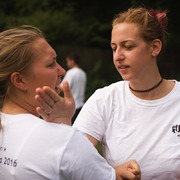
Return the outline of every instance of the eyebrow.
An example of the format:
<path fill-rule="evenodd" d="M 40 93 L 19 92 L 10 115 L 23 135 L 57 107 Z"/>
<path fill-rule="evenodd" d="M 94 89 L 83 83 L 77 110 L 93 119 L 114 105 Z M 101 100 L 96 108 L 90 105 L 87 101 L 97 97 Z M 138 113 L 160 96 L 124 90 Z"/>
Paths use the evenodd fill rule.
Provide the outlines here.
<path fill-rule="evenodd" d="M 114 43 L 110 43 L 110 46 L 115 45 L 117 44 Z"/>
<path fill-rule="evenodd" d="M 54 57 L 53 55 L 53 60 L 57 60 L 57 53 Z"/>
<path fill-rule="evenodd" d="M 132 40 L 125 40 L 121 42 L 120 43 L 120 44 L 124 44 L 129 42 L 134 43 L 134 41 Z M 116 45 L 116 43 L 110 43 L 110 45 Z"/>

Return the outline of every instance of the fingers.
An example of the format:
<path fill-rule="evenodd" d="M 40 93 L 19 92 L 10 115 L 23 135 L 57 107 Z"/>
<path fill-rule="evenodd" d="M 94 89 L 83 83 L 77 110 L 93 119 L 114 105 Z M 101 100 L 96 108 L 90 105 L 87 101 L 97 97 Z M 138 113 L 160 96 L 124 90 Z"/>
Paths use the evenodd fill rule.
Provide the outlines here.
<path fill-rule="evenodd" d="M 54 104 L 60 100 L 60 98 L 58 94 L 50 88 L 46 86 L 42 88 L 37 88 L 36 91 L 37 94 L 35 95 L 35 99 L 38 103 L 39 105 L 40 106 L 36 108 L 37 113 L 42 117 L 44 118 L 42 119 L 47 119 L 48 117 L 52 112 Z"/>
<path fill-rule="evenodd" d="M 37 95 L 35 97 L 36 101 L 40 104 L 42 105 L 40 106 L 44 109 L 47 109 L 52 107 L 53 103 L 52 99 L 47 95 L 46 95 L 42 89 L 38 88 L 36 90 Z"/>
<path fill-rule="evenodd" d="M 135 160 L 131 160 L 127 162 L 120 165 L 115 168 L 117 175 L 118 175 L 122 178 L 124 179 L 122 180 L 140 180 L 141 178 L 141 173 L 140 168 L 138 164 Z"/>
<path fill-rule="evenodd" d="M 73 99 L 73 96 L 70 89 L 69 85 L 67 81 L 63 81 L 63 85 L 62 89 L 64 94 L 64 97 L 69 100 Z"/>
<path fill-rule="evenodd" d="M 136 161 L 135 160 L 131 160 L 126 163 L 126 168 L 127 166 L 128 170 L 135 171 L 140 171 L 140 167 Z"/>
<path fill-rule="evenodd" d="M 74 99 L 71 93 L 69 86 L 67 82 L 65 82 L 64 85 L 63 89 L 64 97 L 61 97 L 56 91 L 51 88 L 47 86 L 45 86 L 42 88 L 37 88 L 36 91 L 35 99 L 38 105 L 36 108 L 37 113 L 45 120 L 49 122 L 63 123 L 67 124 L 71 124 L 71 119 L 75 111 L 75 104 Z"/>
<path fill-rule="evenodd" d="M 127 166 L 128 171 L 132 172 L 135 176 L 135 178 L 136 180 L 140 180 L 141 178 L 141 172 L 140 167 L 136 161 L 134 160 L 130 160 L 132 161 L 128 161 L 126 164 L 126 168 Z"/>
<path fill-rule="evenodd" d="M 40 117 L 41 116 L 44 120 L 48 119 L 49 114 L 48 114 L 43 110 L 41 109 L 43 108 L 37 107 L 36 110 Z"/>
<path fill-rule="evenodd" d="M 41 95 L 45 97 L 43 98 L 46 98 L 46 101 L 52 104 L 53 107 L 54 103 L 55 102 L 59 101 L 60 97 L 58 93 L 55 93 L 55 91 L 49 87 L 47 86 L 45 86 L 42 88 L 44 92 L 43 94 L 43 91 Z"/>
<path fill-rule="evenodd" d="M 135 180 L 135 175 L 127 169 L 126 164 L 125 162 L 124 164 L 122 164 L 118 166 L 115 168 L 117 176 L 120 176 L 117 178 L 115 178 L 119 180 L 121 178 L 124 180 Z"/>

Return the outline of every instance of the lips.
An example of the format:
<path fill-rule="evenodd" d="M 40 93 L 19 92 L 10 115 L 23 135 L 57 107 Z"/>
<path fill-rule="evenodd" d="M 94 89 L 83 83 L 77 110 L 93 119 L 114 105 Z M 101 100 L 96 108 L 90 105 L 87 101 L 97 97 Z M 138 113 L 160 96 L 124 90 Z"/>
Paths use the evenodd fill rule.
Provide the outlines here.
<path fill-rule="evenodd" d="M 128 74 L 129 71 L 128 70 L 130 66 L 126 65 L 120 65 L 116 68 L 118 68 L 118 72 L 122 75 Z"/>
<path fill-rule="evenodd" d="M 57 94 L 59 94 L 61 90 L 59 89 L 61 89 L 60 86 L 61 85 L 57 85 L 56 87 L 55 85 L 55 90 Z"/>
<path fill-rule="evenodd" d="M 130 67 L 127 65 L 121 65 L 117 67 L 120 69 L 124 69 Z"/>

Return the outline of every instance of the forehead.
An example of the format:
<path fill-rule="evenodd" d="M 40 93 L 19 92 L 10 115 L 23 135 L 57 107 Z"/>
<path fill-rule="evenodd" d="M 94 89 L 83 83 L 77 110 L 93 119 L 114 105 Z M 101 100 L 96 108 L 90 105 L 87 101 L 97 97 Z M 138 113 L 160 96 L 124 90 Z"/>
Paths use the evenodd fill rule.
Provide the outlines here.
<path fill-rule="evenodd" d="M 119 41 L 136 40 L 141 40 L 139 39 L 143 40 L 142 39 L 140 32 L 140 29 L 138 25 L 133 23 L 121 23 L 114 25 L 114 26 L 112 30 L 111 37 L 111 42 L 116 42 L 117 40 Z"/>
<path fill-rule="evenodd" d="M 52 56 L 56 54 L 55 50 L 54 50 L 44 38 L 40 38 L 38 39 L 37 39 L 33 42 L 32 47 L 34 51 L 34 52 L 37 56 L 41 54 L 41 55 L 43 54 L 47 54 L 52 55 Z"/>

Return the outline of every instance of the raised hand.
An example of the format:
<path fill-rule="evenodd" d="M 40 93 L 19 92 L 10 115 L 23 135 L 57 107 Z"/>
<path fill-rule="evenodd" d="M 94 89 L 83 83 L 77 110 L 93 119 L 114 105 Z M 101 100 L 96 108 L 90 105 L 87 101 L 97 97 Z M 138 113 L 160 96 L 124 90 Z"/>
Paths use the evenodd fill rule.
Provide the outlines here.
<path fill-rule="evenodd" d="M 45 86 L 42 88 L 37 88 L 36 91 L 35 99 L 38 104 L 38 105 L 36 108 L 37 113 L 45 120 L 51 122 L 59 123 L 63 123 L 71 125 L 71 119 L 75 111 L 75 104 L 74 99 L 71 93 L 70 88 L 67 81 L 64 81 L 63 84 L 62 91 L 64 95 L 64 97 L 62 97 L 56 92 L 51 88 L 47 86 Z"/>

